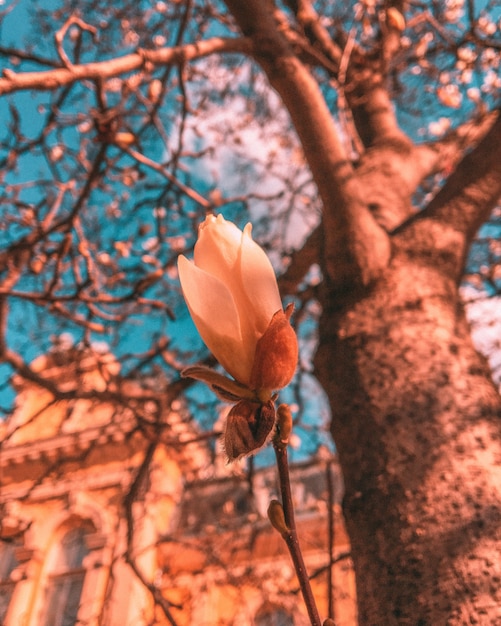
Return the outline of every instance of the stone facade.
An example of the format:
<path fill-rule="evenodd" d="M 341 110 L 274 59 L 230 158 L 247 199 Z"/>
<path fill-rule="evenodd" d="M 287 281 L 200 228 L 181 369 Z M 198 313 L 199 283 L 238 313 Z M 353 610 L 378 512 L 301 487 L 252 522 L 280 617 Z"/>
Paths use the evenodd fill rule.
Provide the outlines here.
<path fill-rule="evenodd" d="M 267 503 L 278 494 L 274 468 L 249 472 L 246 463 L 226 465 L 219 458 L 215 463 L 208 445 L 176 401 L 163 416 L 163 430 L 145 427 L 133 403 L 116 403 L 117 392 L 137 398 L 137 382 L 117 383 L 120 368 L 111 355 L 70 348 L 39 358 L 31 366 L 68 395 L 56 400 L 50 390 L 18 378 L 16 410 L 2 425 L 0 506 L 2 513 L 0 552 L 0 623 L 6 626 L 143 626 L 168 624 L 206 626 L 302 626 L 308 623 L 285 543 L 266 518 Z M 339 510 L 340 481 L 336 460 L 327 455 L 291 470 L 299 534 L 321 614 L 326 616 L 331 606 L 338 626 L 355 625 L 354 581 L 348 553 L 349 549 Z M 71 400 L 71 391 L 77 388 L 83 399 Z M 329 566 L 329 550 L 334 564 Z"/>

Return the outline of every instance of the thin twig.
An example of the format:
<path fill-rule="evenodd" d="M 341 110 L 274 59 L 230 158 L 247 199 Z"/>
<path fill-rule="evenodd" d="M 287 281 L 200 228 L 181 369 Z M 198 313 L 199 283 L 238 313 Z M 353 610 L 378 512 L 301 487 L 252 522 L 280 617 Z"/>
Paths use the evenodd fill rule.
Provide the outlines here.
<path fill-rule="evenodd" d="M 171 611 L 171 607 L 180 608 L 179 606 L 173 605 L 162 595 L 161 590 L 156 587 L 154 583 L 148 581 L 142 570 L 138 565 L 135 553 L 134 538 L 135 519 L 133 512 L 133 506 L 136 501 L 139 491 L 143 483 L 146 478 L 155 452 L 158 446 L 158 442 L 156 441 L 151 443 L 146 451 L 145 456 L 139 469 L 124 500 L 127 524 L 127 549 L 125 555 L 125 559 L 138 579 L 150 593 L 154 601 L 156 606 L 159 606 L 168 622 L 172 626 L 179 626 Z"/>
<path fill-rule="evenodd" d="M 334 508 L 334 488 L 332 474 L 332 465 L 331 461 L 328 461 L 326 467 L 326 474 L 328 497 L 328 540 L 329 566 L 327 574 L 328 580 L 328 614 L 333 617 L 335 616 L 334 593 L 334 574 L 333 567 L 335 544 L 335 531 Z"/>
<path fill-rule="evenodd" d="M 275 436 L 273 443 L 276 457 L 285 524 L 285 527 L 281 532 L 289 550 L 294 566 L 304 600 L 312 626 L 321 626 L 321 621 L 313 594 L 297 536 L 294 514 L 293 503 L 290 483 L 288 457 L 287 452 L 287 444 L 280 440 L 279 436 Z"/>
<path fill-rule="evenodd" d="M 74 67 L 73 63 L 71 62 L 66 53 L 63 46 L 65 36 L 70 26 L 77 25 L 81 30 L 90 32 L 95 40 L 97 33 L 97 28 L 86 23 L 75 14 L 69 17 L 61 29 L 56 32 L 54 36 L 57 51 L 60 58 L 66 68 L 70 70 Z"/>
<path fill-rule="evenodd" d="M 164 176 L 168 180 L 172 183 L 183 193 L 207 210 L 210 210 L 212 207 L 211 203 L 193 189 L 183 183 L 166 169 L 164 166 L 154 161 L 138 151 L 128 148 L 123 148 L 123 150 L 138 162 L 143 164 Z"/>

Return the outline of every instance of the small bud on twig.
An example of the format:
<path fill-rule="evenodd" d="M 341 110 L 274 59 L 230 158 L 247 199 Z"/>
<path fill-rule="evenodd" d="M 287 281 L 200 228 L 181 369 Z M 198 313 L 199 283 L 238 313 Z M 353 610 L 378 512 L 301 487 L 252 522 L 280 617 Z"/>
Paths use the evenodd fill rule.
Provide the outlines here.
<path fill-rule="evenodd" d="M 269 518 L 272 525 L 281 535 L 285 535 L 289 533 L 289 529 L 286 524 L 285 519 L 283 508 L 281 504 L 278 500 L 272 500 L 269 505 L 267 512 Z"/>
<path fill-rule="evenodd" d="M 388 7 L 386 14 L 386 20 L 388 25 L 398 31 L 401 32 L 405 30 L 406 25 L 404 16 L 394 7 Z"/>
<path fill-rule="evenodd" d="M 277 409 L 277 429 L 274 441 L 275 445 L 284 446 L 288 444 L 292 429 L 293 424 L 292 415 L 289 405 L 285 404 L 281 404 Z"/>
<path fill-rule="evenodd" d="M 130 132 L 117 132 L 114 137 L 115 142 L 119 145 L 124 146 L 129 146 L 135 143 L 136 139 L 134 134 Z"/>

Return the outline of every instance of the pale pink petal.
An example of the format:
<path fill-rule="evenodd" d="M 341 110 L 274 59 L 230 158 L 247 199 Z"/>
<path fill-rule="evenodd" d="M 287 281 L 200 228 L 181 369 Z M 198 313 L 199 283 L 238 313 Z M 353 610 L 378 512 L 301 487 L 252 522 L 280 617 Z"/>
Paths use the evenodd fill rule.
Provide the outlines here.
<path fill-rule="evenodd" d="M 244 350 L 240 325 L 238 315 L 232 295 L 220 280 L 201 269 L 197 267 L 185 257 L 181 255 L 178 259 L 179 276 L 184 295 L 192 318 L 202 339 L 214 356 L 230 375 L 243 384 L 249 383 L 254 353 L 250 354 Z"/>
<path fill-rule="evenodd" d="M 198 239 L 194 249 L 194 259 L 195 265 L 220 279 L 225 284 L 232 278 L 238 259 L 242 235 L 242 231 L 233 223 L 225 220 L 221 215 L 217 216 L 211 215 L 200 225 Z"/>
<path fill-rule="evenodd" d="M 254 324 L 260 335 L 265 332 L 273 316 L 282 306 L 275 273 L 270 261 L 264 251 L 251 237 L 251 223 L 245 227 L 242 238 L 240 264 L 240 283 L 243 287 L 248 304 L 251 308 L 250 314 L 253 316 Z"/>

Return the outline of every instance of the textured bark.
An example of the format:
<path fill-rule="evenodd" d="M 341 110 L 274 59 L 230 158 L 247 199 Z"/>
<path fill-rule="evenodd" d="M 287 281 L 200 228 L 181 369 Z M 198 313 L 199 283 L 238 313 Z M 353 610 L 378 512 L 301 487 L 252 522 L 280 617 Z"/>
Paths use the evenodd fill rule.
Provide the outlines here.
<path fill-rule="evenodd" d="M 346 482 L 345 512 L 356 571 L 361 625 L 390 625 L 501 624 L 501 404 L 484 359 L 474 351 L 455 283 L 436 263 L 437 258 L 411 257 L 396 240 L 393 259 L 387 271 L 370 291 L 350 298 L 329 298 L 322 316 L 316 371 L 331 401 L 333 415 L 332 432 L 336 442 Z"/>
<path fill-rule="evenodd" d="M 493 384 L 486 361 L 474 349 L 458 292 L 465 257 L 477 227 L 487 219 L 501 192 L 501 120 L 493 115 L 478 146 L 460 162 L 460 142 L 448 153 L 448 167 L 459 166 L 427 208 L 412 218 L 411 196 L 425 177 L 440 168 L 440 156 L 448 146 L 415 146 L 399 128 L 385 83 L 385 58 L 367 58 L 355 48 L 347 77 L 347 102 L 363 145 L 356 164 L 348 163 L 331 117 L 314 79 L 287 39 L 287 28 L 271 0 L 250 0 L 246 3 L 225 0 L 245 36 L 253 42 L 253 54 L 290 113 L 323 202 L 323 223 L 294 257 L 282 284 L 291 290 L 314 257 L 319 261 L 324 277 L 320 298 L 323 309 L 314 368 L 328 396 L 332 411 L 332 432 L 340 457 L 346 488 L 344 508 L 356 572 L 360 626 L 433 626 L 469 624 L 501 625 L 501 399 Z M 335 66 L 340 56 L 331 51 L 307 0 L 289 3 L 310 39 Z"/>
<path fill-rule="evenodd" d="M 330 399 L 333 414 L 332 433 L 337 445 L 346 485 L 345 512 L 357 576 L 361 625 L 418 625 L 501 624 L 501 399 L 493 384 L 487 362 L 475 351 L 458 293 L 465 253 L 477 227 L 486 219 L 501 192 L 501 122 L 499 117 L 479 145 L 467 155 L 427 209 L 395 231 L 392 237 L 393 256 L 384 274 L 368 289 L 339 292 L 325 288 L 316 369 Z"/>

